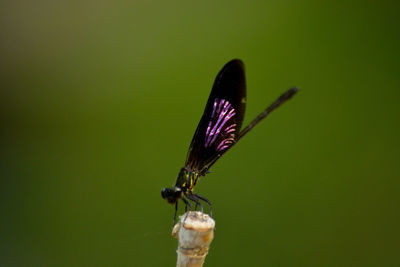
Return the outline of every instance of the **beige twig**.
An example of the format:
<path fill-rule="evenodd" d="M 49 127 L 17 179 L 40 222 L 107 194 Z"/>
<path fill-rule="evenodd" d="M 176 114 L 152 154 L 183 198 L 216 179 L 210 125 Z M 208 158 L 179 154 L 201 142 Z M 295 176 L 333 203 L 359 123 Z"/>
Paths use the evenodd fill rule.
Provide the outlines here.
<path fill-rule="evenodd" d="M 172 236 L 178 239 L 179 242 L 177 251 L 178 257 L 176 267 L 202 267 L 206 256 L 208 252 L 209 246 L 213 239 L 214 235 L 215 221 L 208 215 L 197 211 L 189 212 L 189 214 L 185 220 L 186 214 L 180 216 L 180 222 L 175 225 L 172 231 Z"/>

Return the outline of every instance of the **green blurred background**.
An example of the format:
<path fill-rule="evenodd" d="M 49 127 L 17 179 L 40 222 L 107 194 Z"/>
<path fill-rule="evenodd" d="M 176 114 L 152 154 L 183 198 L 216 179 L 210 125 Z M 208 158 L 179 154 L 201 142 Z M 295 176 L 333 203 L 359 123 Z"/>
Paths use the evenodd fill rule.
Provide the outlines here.
<path fill-rule="evenodd" d="M 399 33 L 399 4 L 395 1 L 309 1 L 2 1 L 0 5 L 0 74 L 1 80 L 0 103 L 0 266 L 175 266 L 177 241 L 170 236 L 174 209 L 159 197 L 161 188 L 174 183 L 203 110 L 215 76 L 225 63 L 234 58 L 241 58 L 246 64 L 248 99 L 245 124 L 252 119 L 286 89 L 292 86 L 301 86 L 301 92 L 259 125 L 212 168 L 212 172 L 200 181 L 195 191 L 213 201 L 217 230 L 205 266 L 400 266 L 399 161 L 400 38 Z"/>

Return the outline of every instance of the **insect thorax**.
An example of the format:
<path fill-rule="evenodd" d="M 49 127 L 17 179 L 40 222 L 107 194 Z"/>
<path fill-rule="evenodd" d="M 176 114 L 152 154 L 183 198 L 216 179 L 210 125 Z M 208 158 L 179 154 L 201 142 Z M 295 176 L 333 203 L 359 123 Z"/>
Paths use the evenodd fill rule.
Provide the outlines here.
<path fill-rule="evenodd" d="M 179 173 L 177 178 L 176 185 L 174 186 L 181 188 L 184 193 L 191 193 L 193 189 L 197 182 L 199 175 L 197 172 L 190 171 L 184 168 L 182 168 Z"/>

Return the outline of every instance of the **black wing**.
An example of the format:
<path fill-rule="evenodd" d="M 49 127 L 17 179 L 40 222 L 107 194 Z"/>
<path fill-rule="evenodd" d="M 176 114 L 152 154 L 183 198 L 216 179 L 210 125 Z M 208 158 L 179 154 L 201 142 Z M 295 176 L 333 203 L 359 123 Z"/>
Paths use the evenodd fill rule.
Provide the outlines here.
<path fill-rule="evenodd" d="M 246 87 L 244 65 L 241 60 L 236 59 L 229 62 L 224 66 L 217 76 L 202 117 L 196 130 L 189 149 L 186 161 L 186 168 L 197 171 L 203 176 L 210 166 L 238 140 L 239 134 L 242 124 L 245 112 L 246 94 Z"/>

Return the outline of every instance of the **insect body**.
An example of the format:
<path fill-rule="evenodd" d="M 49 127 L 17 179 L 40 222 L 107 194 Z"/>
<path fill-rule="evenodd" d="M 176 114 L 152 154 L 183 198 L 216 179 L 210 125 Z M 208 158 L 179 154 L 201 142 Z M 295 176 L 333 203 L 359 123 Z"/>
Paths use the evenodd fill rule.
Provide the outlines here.
<path fill-rule="evenodd" d="M 290 89 L 283 94 L 274 102 L 260 114 L 247 126 L 243 130 L 241 128 L 245 113 L 246 97 L 246 84 L 245 79 L 244 66 L 241 60 L 236 59 L 227 63 L 217 75 L 202 117 L 199 123 L 189 148 L 185 165 L 179 172 L 174 188 L 164 188 L 161 192 L 162 198 L 166 199 L 168 203 L 175 204 L 175 211 L 174 222 L 176 218 L 179 198 L 185 203 L 185 210 L 191 209 L 190 201 L 194 202 L 198 206 L 203 210 L 200 200 L 206 202 L 210 208 L 210 213 L 212 216 L 212 206 L 210 201 L 203 197 L 194 193 L 193 189 L 200 177 L 206 175 L 210 167 L 225 153 L 258 123 L 284 102 L 289 99 L 297 92 L 297 88 Z"/>

